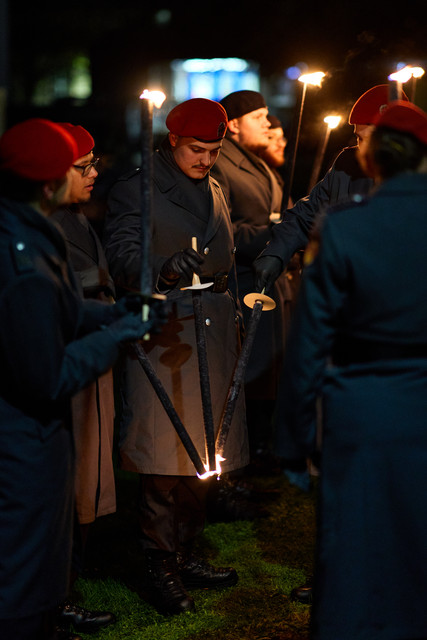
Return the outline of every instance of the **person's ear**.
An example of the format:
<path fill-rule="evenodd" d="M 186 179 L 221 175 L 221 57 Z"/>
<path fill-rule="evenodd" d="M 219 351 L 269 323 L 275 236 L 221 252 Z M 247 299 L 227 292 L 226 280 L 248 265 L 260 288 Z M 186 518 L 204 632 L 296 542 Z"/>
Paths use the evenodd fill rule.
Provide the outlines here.
<path fill-rule="evenodd" d="M 229 133 L 234 134 L 239 134 L 240 129 L 239 126 L 239 122 L 238 118 L 235 118 L 228 121 L 228 125 L 227 129 Z"/>
<path fill-rule="evenodd" d="M 170 132 L 169 132 L 168 136 L 171 147 L 175 148 L 177 145 L 178 137 L 177 135 Z"/>

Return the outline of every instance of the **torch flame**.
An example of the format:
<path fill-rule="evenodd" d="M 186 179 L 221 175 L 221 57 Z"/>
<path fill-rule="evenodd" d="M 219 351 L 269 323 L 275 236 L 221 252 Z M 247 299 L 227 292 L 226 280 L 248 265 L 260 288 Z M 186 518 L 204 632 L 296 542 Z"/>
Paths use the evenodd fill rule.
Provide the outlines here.
<path fill-rule="evenodd" d="M 300 75 L 298 79 L 299 81 L 304 83 L 305 84 L 309 84 L 311 85 L 320 87 L 321 85 L 322 79 L 324 78 L 325 74 L 325 73 L 318 71 L 320 72 L 316 72 L 307 74 Z"/>
<path fill-rule="evenodd" d="M 342 118 L 341 116 L 335 115 L 329 115 L 324 118 L 324 122 L 327 123 L 329 129 L 335 129 L 339 124 Z"/>
<path fill-rule="evenodd" d="M 145 89 L 139 97 L 140 99 L 144 99 L 151 100 L 156 108 L 160 108 L 167 96 L 161 91 L 157 90 L 152 91 Z"/>
<path fill-rule="evenodd" d="M 221 456 L 222 455 L 216 454 L 216 469 L 211 471 L 210 469 L 209 471 L 209 464 L 204 464 L 206 471 L 204 474 L 202 474 L 197 473 L 198 478 L 203 480 L 213 476 L 214 475 L 220 476 L 222 470 L 221 469 L 221 465 L 220 463 L 226 459 Z"/>
<path fill-rule="evenodd" d="M 408 65 L 403 68 L 389 75 L 387 79 L 403 83 L 407 82 L 411 77 L 417 79 L 423 76 L 425 72 L 422 67 L 413 67 Z"/>
<path fill-rule="evenodd" d="M 417 79 L 423 76 L 425 72 L 425 70 L 421 67 L 412 67 L 412 76 Z"/>
<path fill-rule="evenodd" d="M 394 81 L 401 83 L 404 83 L 408 81 L 412 76 L 412 72 L 411 67 L 406 66 L 398 71 L 397 71 L 393 73 L 388 76 L 388 79 Z"/>

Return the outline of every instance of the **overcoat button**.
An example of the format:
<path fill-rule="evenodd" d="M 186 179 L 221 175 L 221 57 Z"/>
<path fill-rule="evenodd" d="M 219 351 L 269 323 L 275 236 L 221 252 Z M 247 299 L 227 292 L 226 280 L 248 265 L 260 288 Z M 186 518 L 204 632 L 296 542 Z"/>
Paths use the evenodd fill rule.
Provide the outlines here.
<path fill-rule="evenodd" d="M 206 318 L 205 321 L 206 326 L 210 326 L 211 324 L 211 320 L 210 318 Z"/>
<path fill-rule="evenodd" d="M 205 247 L 203 251 L 204 254 L 207 255 L 208 255 L 210 251 L 209 247 Z"/>

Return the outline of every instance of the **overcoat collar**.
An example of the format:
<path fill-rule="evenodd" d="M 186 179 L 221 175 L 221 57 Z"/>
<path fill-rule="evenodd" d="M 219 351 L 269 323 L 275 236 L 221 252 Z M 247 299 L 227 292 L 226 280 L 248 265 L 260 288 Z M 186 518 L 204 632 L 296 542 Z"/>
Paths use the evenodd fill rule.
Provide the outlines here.
<path fill-rule="evenodd" d="M 197 186 L 178 169 L 174 171 L 168 162 L 163 159 L 159 152 L 154 153 L 154 181 L 157 187 L 166 199 L 172 203 L 184 209 L 206 223 L 205 235 L 201 242 L 205 244 L 214 236 L 220 224 L 224 211 L 223 201 L 224 197 L 220 185 L 210 175 L 206 177 L 207 183 L 206 194 L 197 193 L 197 198 L 192 197 Z M 197 199 L 200 203 L 204 194 L 206 198 L 203 208 L 196 205 Z"/>

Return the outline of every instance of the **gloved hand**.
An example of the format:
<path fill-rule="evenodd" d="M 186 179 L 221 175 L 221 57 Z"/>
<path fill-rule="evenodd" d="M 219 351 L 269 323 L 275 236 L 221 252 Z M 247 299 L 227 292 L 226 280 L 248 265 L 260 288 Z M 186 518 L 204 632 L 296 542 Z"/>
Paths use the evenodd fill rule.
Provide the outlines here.
<path fill-rule="evenodd" d="M 271 290 L 276 280 L 284 269 L 282 261 L 277 256 L 260 256 L 254 261 L 253 266 L 255 273 L 255 292 L 259 293 L 265 289 L 266 295 Z"/>
<path fill-rule="evenodd" d="M 144 302 L 142 296 L 138 292 L 134 293 L 130 293 L 118 299 L 112 307 L 112 311 L 114 319 L 118 319 L 126 315 L 130 312 L 136 313 L 141 312 L 143 303 Z"/>
<path fill-rule="evenodd" d="M 168 259 L 164 263 L 160 271 L 160 278 L 169 284 L 173 284 L 181 277 L 191 280 L 194 273 L 200 274 L 200 265 L 204 262 L 204 258 L 192 248 L 187 248 L 174 254 Z"/>
<path fill-rule="evenodd" d="M 99 303 L 102 304 L 103 311 L 101 324 L 107 326 L 130 313 L 141 314 L 142 312 L 142 307 L 144 303 L 144 298 L 140 293 L 136 292 L 134 293 L 130 293 L 120 298 L 114 303 L 110 304 L 104 303 Z M 150 299 L 147 303 L 151 306 L 155 302 L 159 302 L 152 299 Z"/>
<path fill-rule="evenodd" d="M 146 333 L 157 333 L 161 331 L 161 326 L 167 321 L 168 311 L 168 307 L 165 301 L 153 299 L 150 304 L 148 320 L 143 322 L 142 319 L 142 306 L 138 309 L 136 313 L 131 311 L 109 325 L 104 331 L 108 331 L 115 341 L 119 343 L 129 341 L 137 340 L 143 338 Z"/>
<path fill-rule="evenodd" d="M 142 317 L 140 313 L 136 314 L 131 313 L 122 317 L 109 325 L 105 330 L 105 331 L 109 333 L 115 342 L 119 343 L 138 340 L 143 338 L 143 336 L 151 330 L 153 322 L 150 320 L 143 322 Z"/>

